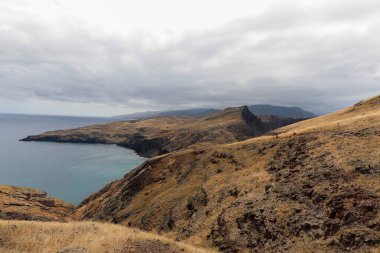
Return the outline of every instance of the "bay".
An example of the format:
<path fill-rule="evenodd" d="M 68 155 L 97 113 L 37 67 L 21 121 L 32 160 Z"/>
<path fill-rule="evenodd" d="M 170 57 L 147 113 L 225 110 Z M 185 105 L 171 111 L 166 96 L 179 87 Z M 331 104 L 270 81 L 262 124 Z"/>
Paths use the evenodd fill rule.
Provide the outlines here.
<path fill-rule="evenodd" d="M 60 130 L 100 123 L 112 122 L 113 118 L 78 117 L 56 116 L 22 115 L 15 114 L 0 114 L 0 184 L 28 187 L 45 191 L 51 196 L 60 198 L 77 205 L 86 197 L 95 192 L 111 181 L 120 178 L 128 172 L 142 163 L 146 160 L 137 155 L 134 151 L 113 145 L 93 144 L 80 144 L 37 142 L 22 142 L 18 140 L 29 135 L 38 134 L 50 130 Z"/>

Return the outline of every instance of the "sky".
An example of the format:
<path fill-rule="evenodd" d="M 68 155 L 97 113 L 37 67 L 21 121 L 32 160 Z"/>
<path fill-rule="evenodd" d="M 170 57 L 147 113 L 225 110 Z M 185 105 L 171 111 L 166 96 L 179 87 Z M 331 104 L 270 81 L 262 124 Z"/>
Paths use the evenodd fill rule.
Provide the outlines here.
<path fill-rule="evenodd" d="M 0 112 L 69 115 L 108 116 L 151 110 L 170 110 L 203 107 L 219 108 L 255 104 L 266 104 L 298 106 L 318 114 L 335 111 L 380 93 L 380 1 L 376 0 L 215 0 L 138 0 L 0 0 Z"/>

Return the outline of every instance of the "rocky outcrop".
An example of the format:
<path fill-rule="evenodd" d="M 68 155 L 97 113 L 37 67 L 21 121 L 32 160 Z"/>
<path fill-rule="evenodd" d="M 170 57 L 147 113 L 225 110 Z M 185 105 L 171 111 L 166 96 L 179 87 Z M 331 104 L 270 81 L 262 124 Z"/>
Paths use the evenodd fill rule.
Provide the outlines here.
<path fill-rule="evenodd" d="M 276 131 L 271 135 L 225 145 L 201 146 L 174 152 L 148 160 L 123 178 L 112 183 L 85 200 L 73 214 L 71 218 L 107 221 L 159 232 L 183 241 L 194 242 L 199 245 L 218 248 L 224 252 L 342 252 L 346 251 L 367 252 L 380 247 L 380 149 L 380 135 L 375 134 L 380 130 L 380 104 L 370 100 L 343 111 L 291 125 Z M 226 112 L 222 118 L 228 118 L 230 114 Z"/>
<path fill-rule="evenodd" d="M 280 126 L 293 123 L 300 120 L 285 119 L 281 119 L 277 117 L 263 117 L 263 120 L 252 114 L 246 106 L 229 108 L 216 113 L 209 117 L 198 118 L 184 117 L 158 117 L 150 119 L 111 123 L 60 131 L 51 131 L 38 135 L 25 137 L 22 141 L 40 141 L 59 142 L 82 143 L 91 143 L 114 144 L 135 150 L 139 154 L 146 157 L 152 157 L 183 149 L 196 147 L 200 145 L 221 144 L 234 142 L 244 140 L 262 135 Z"/>
<path fill-rule="evenodd" d="M 0 219 L 9 220 L 28 220 L 51 221 L 65 221 L 68 215 L 74 211 L 74 206 L 68 203 L 58 199 L 47 196 L 47 193 L 42 191 L 23 187 L 19 187 L 0 185 Z"/>

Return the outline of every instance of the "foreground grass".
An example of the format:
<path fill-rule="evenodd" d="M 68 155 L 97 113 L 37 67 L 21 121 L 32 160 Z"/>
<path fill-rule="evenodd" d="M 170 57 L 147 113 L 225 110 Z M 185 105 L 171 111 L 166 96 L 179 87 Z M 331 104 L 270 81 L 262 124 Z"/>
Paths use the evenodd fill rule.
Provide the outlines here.
<path fill-rule="evenodd" d="M 200 253 L 208 253 L 213 252 L 208 250 L 200 249 L 156 235 L 138 230 L 112 224 L 91 222 L 71 222 L 67 223 L 51 222 L 19 221 L 0 221 L 0 252 L 17 253 L 24 252 L 37 253 L 43 253 L 60 252 L 64 253 L 101 252 L 164 252 L 177 252 Z"/>

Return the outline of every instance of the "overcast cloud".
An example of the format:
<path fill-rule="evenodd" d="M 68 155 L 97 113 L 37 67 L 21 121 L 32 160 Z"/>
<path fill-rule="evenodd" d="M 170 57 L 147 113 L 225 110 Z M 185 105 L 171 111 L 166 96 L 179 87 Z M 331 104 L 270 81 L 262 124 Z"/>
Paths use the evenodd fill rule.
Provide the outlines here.
<path fill-rule="evenodd" d="M 257 1 L 209 1 L 207 5 L 199 1 L 189 1 L 186 6 L 175 5 L 173 1 L 162 1 L 159 6 L 144 0 L 144 6 L 135 6 L 135 1 L 14 1 L 3 0 L 0 4 L 0 112 L 16 112 L 58 114 L 111 115 L 138 111 L 201 107 L 223 107 L 236 105 L 265 103 L 283 105 L 297 105 L 317 113 L 323 113 L 339 109 L 362 99 L 380 94 L 380 0 L 317 0 L 268 1 L 265 5 Z"/>

